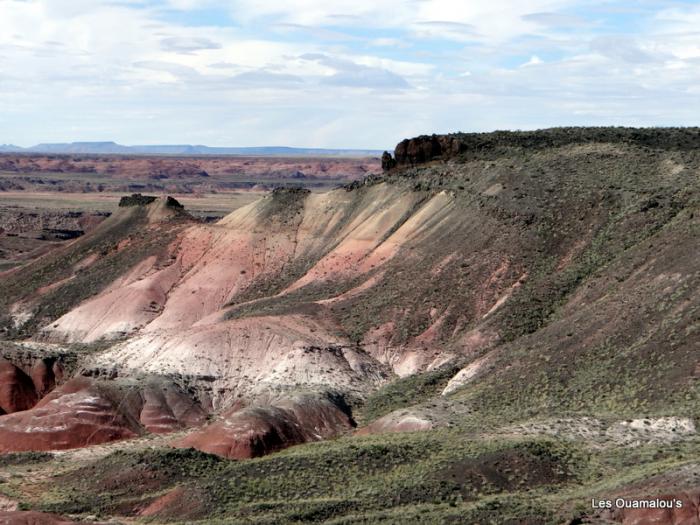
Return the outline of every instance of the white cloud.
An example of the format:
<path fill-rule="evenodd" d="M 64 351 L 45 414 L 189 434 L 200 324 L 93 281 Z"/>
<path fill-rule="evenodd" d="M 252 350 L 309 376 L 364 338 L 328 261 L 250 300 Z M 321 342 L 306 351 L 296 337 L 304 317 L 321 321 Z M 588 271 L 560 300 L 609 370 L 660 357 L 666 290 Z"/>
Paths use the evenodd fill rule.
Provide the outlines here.
<path fill-rule="evenodd" d="M 666 8 L 667 3 L 651 1 L 640 14 L 618 13 L 608 20 L 604 16 L 611 3 L 601 0 L 471 0 L 463 3 L 452 0 L 269 0 L 221 0 L 0 0 L 0 142 L 33 143 L 46 140 L 111 139 L 127 142 L 185 142 L 250 145 L 271 143 L 314 146 L 387 147 L 410 134 L 445 131 L 572 124 L 697 123 L 700 115 L 697 87 L 700 83 L 700 6 Z M 616 27 L 620 16 L 627 16 L 625 29 Z M 597 3 L 603 7 L 587 13 Z M 215 16 L 200 9 L 214 9 Z"/>
<path fill-rule="evenodd" d="M 467 2 L 456 2 L 452 0 L 336 0 L 329 2 L 318 0 L 270 0 L 263 2 L 256 0 L 237 0 L 231 3 L 234 18 L 250 23 L 258 20 L 270 18 L 292 24 L 311 26 L 335 26 L 353 23 L 360 27 L 412 27 L 418 33 L 447 38 L 463 39 L 467 35 L 475 32 L 488 39 L 499 41 L 531 31 L 540 20 L 529 20 L 527 15 L 546 12 L 551 16 L 556 16 L 551 11 L 576 4 L 576 0 L 524 0 L 517 2 L 510 0 L 471 0 Z"/>
<path fill-rule="evenodd" d="M 255 0 L 237 0 L 232 3 L 231 10 L 235 19 L 250 23 L 263 18 L 272 18 L 288 23 L 309 26 L 326 26 L 343 25 L 350 21 L 363 25 L 379 26 L 394 25 L 400 22 L 403 13 L 417 7 L 419 0 L 335 0 L 331 2 L 316 0 L 270 0 L 262 2 Z"/>
<path fill-rule="evenodd" d="M 544 63 L 544 62 L 541 58 L 536 55 L 532 55 L 529 60 L 521 65 L 521 67 L 523 67 L 536 66 Z"/>
<path fill-rule="evenodd" d="M 190 53 L 210 49 L 220 49 L 222 45 L 207 38 L 199 37 L 169 37 L 161 40 L 161 48 L 167 51 L 172 51 L 182 53 Z"/>
<path fill-rule="evenodd" d="M 395 38 L 381 37 L 379 38 L 371 39 L 369 43 L 373 46 L 384 47 L 404 48 L 409 47 L 410 44 L 404 40 L 402 40 Z"/>

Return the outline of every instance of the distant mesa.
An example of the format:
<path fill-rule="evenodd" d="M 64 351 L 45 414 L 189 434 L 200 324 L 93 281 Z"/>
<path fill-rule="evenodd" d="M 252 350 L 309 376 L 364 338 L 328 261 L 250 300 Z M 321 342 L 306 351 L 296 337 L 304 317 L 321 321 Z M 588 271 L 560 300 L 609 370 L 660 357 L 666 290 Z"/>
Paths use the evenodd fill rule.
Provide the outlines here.
<path fill-rule="evenodd" d="M 12 144 L 0 144 L 0 153 L 10 153 L 19 152 L 23 151 L 23 148 L 16 146 Z"/>
<path fill-rule="evenodd" d="M 43 143 L 26 148 L 19 147 L 14 145 L 0 145 L 0 153 L 33 153 L 56 154 L 84 154 L 155 155 L 189 156 L 204 155 L 272 156 L 298 156 L 303 157 L 326 156 L 353 157 L 377 157 L 381 155 L 382 150 L 362 149 L 350 149 L 300 148 L 281 146 L 240 147 L 213 147 L 201 145 L 147 145 L 125 146 L 112 141 L 100 142 Z"/>

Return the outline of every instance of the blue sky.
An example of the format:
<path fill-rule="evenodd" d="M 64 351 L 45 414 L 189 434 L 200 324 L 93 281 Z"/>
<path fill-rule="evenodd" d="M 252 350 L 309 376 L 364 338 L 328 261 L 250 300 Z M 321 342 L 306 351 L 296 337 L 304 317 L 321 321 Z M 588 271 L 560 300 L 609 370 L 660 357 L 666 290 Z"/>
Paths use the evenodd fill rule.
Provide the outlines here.
<path fill-rule="evenodd" d="M 537 128 L 564 125 L 700 125 L 700 1 L 512 0 L 182 0 L 0 0 L 0 142 L 27 145 L 45 141 L 112 140 L 127 144 L 180 143 L 241 146 L 280 145 L 315 147 L 390 148 L 403 138 L 423 133 Z"/>

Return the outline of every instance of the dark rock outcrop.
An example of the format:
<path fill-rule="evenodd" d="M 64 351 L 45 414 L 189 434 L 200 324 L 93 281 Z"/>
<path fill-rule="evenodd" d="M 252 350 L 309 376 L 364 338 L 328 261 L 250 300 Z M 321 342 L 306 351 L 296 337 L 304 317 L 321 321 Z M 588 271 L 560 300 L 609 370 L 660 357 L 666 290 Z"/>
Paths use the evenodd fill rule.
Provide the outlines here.
<path fill-rule="evenodd" d="M 381 158 L 381 166 L 383 171 L 388 171 L 396 166 L 396 162 L 390 153 L 386 151 L 384 151 Z"/>
<path fill-rule="evenodd" d="M 445 135 L 423 135 L 410 139 L 405 139 L 396 146 L 394 156 L 396 166 L 411 166 L 443 158 L 448 158 L 456 155 L 463 151 L 465 147 L 459 136 Z"/>
<path fill-rule="evenodd" d="M 178 201 L 174 198 L 170 196 L 166 196 L 166 201 L 165 203 L 166 207 L 181 209 L 184 209 L 184 206 Z"/>
<path fill-rule="evenodd" d="M 396 166 L 408 167 L 436 160 L 445 160 L 463 154 L 477 155 L 512 148 L 518 148 L 528 150 L 539 150 L 577 144 L 607 143 L 632 145 L 639 147 L 663 150 L 688 151 L 700 148 L 700 128 L 635 128 L 613 127 L 563 127 L 529 131 L 497 131 L 486 133 L 458 133 L 443 135 L 424 135 L 402 141 L 396 146 L 394 154 Z"/>
<path fill-rule="evenodd" d="M 135 193 L 129 196 L 122 196 L 119 202 L 119 207 L 142 206 L 150 204 L 156 200 L 156 196 L 149 196 L 143 195 L 139 193 Z"/>
<path fill-rule="evenodd" d="M 131 196 L 122 196 L 119 202 L 119 207 L 146 206 L 158 200 L 158 197 L 145 195 L 138 193 L 133 193 Z M 172 208 L 178 210 L 184 210 L 184 206 L 174 198 L 170 196 L 166 196 L 162 204 L 167 208 Z"/>

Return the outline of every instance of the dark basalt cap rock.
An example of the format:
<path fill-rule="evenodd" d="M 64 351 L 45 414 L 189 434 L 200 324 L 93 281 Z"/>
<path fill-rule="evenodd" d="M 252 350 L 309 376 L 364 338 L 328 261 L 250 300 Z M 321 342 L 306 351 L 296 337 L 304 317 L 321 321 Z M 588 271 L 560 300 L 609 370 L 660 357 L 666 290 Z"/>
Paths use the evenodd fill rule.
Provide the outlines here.
<path fill-rule="evenodd" d="M 458 154 L 465 149 L 465 145 L 461 141 L 459 137 L 446 135 L 437 135 L 425 136 L 425 135 L 410 139 L 405 139 L 396 146 L 394 155 L 395 159 L 394 164 L 400 166 L 412 166 L 445 157 L 448 158 Z"/>
<path fill-rule="evenodd" d="M 700 128 L 636 128 L 614 127 L 564 127 L 529 131 L 497 131 L 485 133 L 455 133 L 444 135 L 423 135 L 401 141 L 396 147 L 394 153 L 395 166 L 401 167 L 414 166 L 436 160 L 447 160 L 463 154 L 477 154 L 496 151 L 503 148 L 517 148 L 527 150 L 539 150 L 549 148 L 556 148 L 576 144 L 602 143 L 623 144 L 640 147 L 674 151 L 685 151 L 698 149 L 700 145 Z M 382 165 L 386 157 L 382 155 Z"/>
<path fill-rule="evenodd" d="M 168 207 L 180 209 L 184 209 L 184 205 L 183 205 L 178 201 L 174 198 L 170 196 L 168 196 L 167 195 L 165 204 L 167 208 Z"/>
<path fill-rule="evenodd" d="M 140 206 L 148 205 L 156 200 L 156 196 L 146 196 L 139 193 L 135 193 L 130 196 L 125 196 L 120 199 L 119 203 L 119 207 Z"/>
<path fill-rule="evenodd" d="M 144 195 L 139 193 L 135 193 L 130 196 L 121 197 L 119 203 L 119 207 L 142 206 L 148 205 L 157 200 L 157 197 Z M 175 199 L 173 197 L 167 196 L 165 200 L 165 206 L 171 208 L 184 209 L 184 206 Z"/>
<path fill-rule="evenodd" d="M 294 187 L 275 187 L 272 191 L 273 196 L 294 195 L 306 195 L 312 192 L 310 190 L 302 187 L 292 186 Z"/>
<path fill-rule="evenodd" d="M 384 151 L 381 158 L 381 166 L 383 171 L 388 171 L 396 166 L 396 162 L 390 153 L 386 151 Z"/>

